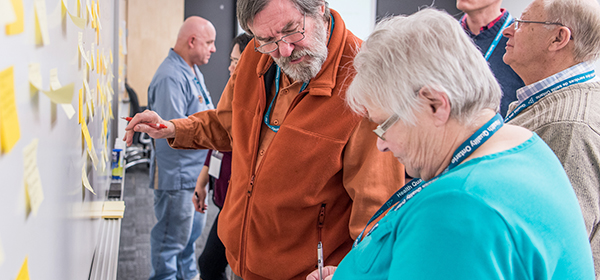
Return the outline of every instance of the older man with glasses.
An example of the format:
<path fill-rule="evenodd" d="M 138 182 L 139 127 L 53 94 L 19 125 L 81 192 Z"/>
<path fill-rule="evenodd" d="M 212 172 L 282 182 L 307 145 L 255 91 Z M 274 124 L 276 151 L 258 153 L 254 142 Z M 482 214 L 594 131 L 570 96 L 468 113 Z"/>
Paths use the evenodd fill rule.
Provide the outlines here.
<path fill-rule="evenodd" d="M 500 105 L 500 112 L 502 116 L 506 116 L 509 104 L 516 100 L 516 90 L 525 85 L 521 79 L 503 60 L 507 38 L 502 35 L 502 30 L 513 22 L 513 16 L 505 9 L 501 8 L 502 0 L 456 0 L 456 7 L 465 13 L 460 20 L 461 25 L 467 34 L 478 47 L 480 51 L 488 63 L 503 92 Z"/>
<path fill-rule="evenodd" d="M 317 245 L 322 244 L 324 265 L 336 265 L 351 248 L 352 244 L 370 217 L 404 181 L 404 169 L 391 153 L 378 153 L 375 144 L 378 138 L 371 132 L 377 125 L 364 118 L 353 114 L 344 103 L 346 88 L 354 75 L 352 60 L 361 41 L 348 30 L 339 14 L 329 8 L 325 0 L 237 0 L 237 16 L 241 27 L 256 38 L 249 44 L 257 51 L 245 51 L 227 85 L 216 110 L 201 112 L 188 118 L 166 121 L 149 111 L 136 115 L 127 128 L 126 142 L 130 144 L 133 131 L 143 131 L 155 138 L 167 138 L 173 148 L 233 150 L 232 175 L 225 203 L 219 218 L 218 234 L 225 246 L 228 261 L 235 275 L 248 279 L 304 279 L 317 265 Z M 156 130 L 145 123 L 165 124 L 167 128 Z"/>
<path fill-rule="evenodd" d="M 534 0 L 524 11 L 520 19 L 516 19 L 514 24 L 505 29 L 503 33 L 508 39 L 504 60 L 523 80 L 526 86 L 517 90 L 518 101 L 512 103 L 506 119 L 509 123 L 525 127 L 537 133 L 550 147 L 558 157 L 567 173 L 580 203 L 594 257 L 596 278 L 600 278 L 600 83 L 595 74 L 593 61 L 597 59 L 600 53 L 600 6 L 596 0 Z"/>

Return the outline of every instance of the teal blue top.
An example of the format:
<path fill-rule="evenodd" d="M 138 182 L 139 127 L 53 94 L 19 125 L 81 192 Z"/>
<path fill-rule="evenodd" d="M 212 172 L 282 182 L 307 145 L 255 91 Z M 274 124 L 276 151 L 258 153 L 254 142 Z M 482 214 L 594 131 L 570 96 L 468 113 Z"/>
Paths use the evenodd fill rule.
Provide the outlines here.
<path fill-rule="evenodd" d="M 569 181 L 559 161 L 549 148 L 537 135 L 533 135 L 530 139 L 515 148 L 467 161 L 439 178 L 396 211 L 391 211 L 379 222 L 379 226 L 344 257 L 332 279 L 568 279 L 595 279 L 591 251 L 579 205 Z"/>

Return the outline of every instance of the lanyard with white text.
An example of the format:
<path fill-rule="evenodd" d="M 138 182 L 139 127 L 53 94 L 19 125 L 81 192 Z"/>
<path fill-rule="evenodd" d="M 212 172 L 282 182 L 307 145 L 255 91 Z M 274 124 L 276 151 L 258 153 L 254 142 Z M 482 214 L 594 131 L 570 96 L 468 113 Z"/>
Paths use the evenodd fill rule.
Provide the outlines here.
<path fill-rule="evenodd" d="M 485 57 L 486 60 L 489 60 L 489 58 L 497 46 L 499 42 L 502 37 L 502 33 L 504 29 L 508 27 L 512 22 L 513 21 L 512 17 L 509 13 L 504 23 L 497 34 L 495 38 L 488 49 L 484 57 Z"/>
<path fill-rule="evenodd" d="M 277 133 L 280 127 L 281 126 L 275 125 L 271 125 L 270 122 L 270 116 L 273 104 L 279 92 L 280 75 L 281 75 L 280 67 L 276 64 L 276 80 L 275 78 L 276 86 L 276 92 L 274 96 L 264 117 L 264 122 L 272 131 Z M 330 16 L 331 20 L 331 24 L 329 38 L 327 45 L 331 39 L 332 34 L 334 26 L 334 20 L 331 14 Z M 309 81 L 305 82 L 304 82 L 299 92 L 302 92 L 308 85 Z"/>
<path fill-rule="evenodd" d="M 590 80 L 595 77 L 595 72 L 596 71 L 592 70 L 575 76 L 563 81 L 561 81 L 548 87 L 533 95 L 519 104 L 516 108 L 507 115 L 505 122 L 508 122 L 518 115 L 521 112 L 528 107 L 535 103 L 548 94 L 559 90 L 562 88 L 575 84 L 582 83 Z"/>
<path fill-rule="evenodd" d="M 367 224 L 355 241 L 353 247 L 357 246 L 360 242 L 369 224 L 375 220 L 389 209 L 389 208 L 398 203 L 391 211 L 395 211 L 404 205 L 407 201 L 413 197 L 423 189 L 443 175 L 457 166 L 466 158 L 469 156 L 503 126 L 503 121 L 501 115 L 497 114 L 478 130 L 468 139 L 460 145 L 454 153 L 449 165 L 443 172 L 426 182 L 419 178 L 415 178 L 406 184 L 392 195 L 392 196 L 374 215 L 368 222 Z M 378 226 L 377 222 L 366 235 L 365 237 L 370 235 Z"/>

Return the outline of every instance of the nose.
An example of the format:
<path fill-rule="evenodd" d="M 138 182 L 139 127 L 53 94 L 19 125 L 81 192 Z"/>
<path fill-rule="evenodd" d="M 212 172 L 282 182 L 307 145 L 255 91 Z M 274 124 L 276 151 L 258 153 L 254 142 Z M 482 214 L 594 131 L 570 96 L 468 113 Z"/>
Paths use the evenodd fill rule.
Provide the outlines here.
<path fill-rule="evenodd" d="M 376 145 L 378 150 L 382 152 L 385 152 L 389 150 L 388 147 L 387 142 L 378 137 L 377 136 L 377 140 Z"/>
<path fill-rule="evenodd" d="M 513 35 L 515 24 L 514 22 L 512 23 L 502 31 L 503 36 L 509 38 Z"/>
<path fill-rule="evenodd" d="M 294 51 L 295 46 L 293 44 L 282 42 L 284 41 L 281 41 L 277 43 L 279 47 L 278 50 L 279 54 L 284 57 L 288 57 L 291 56 L 293 49 Z"/>
<path fill-rule="evenodd" d="M 232 60 L 228 68 L 228 69 L 230 73 L 230 77 L 232 75 L 234 70 L 235 70 L 235 65 L 233 61 Z"/>
<path fill-rule="evenodd" d="M 216 51 L 216 46 L 213 44 L 215 43 L 213 43 L 210 49 L 211 54 L 212 53 L 215 53 Z"/>

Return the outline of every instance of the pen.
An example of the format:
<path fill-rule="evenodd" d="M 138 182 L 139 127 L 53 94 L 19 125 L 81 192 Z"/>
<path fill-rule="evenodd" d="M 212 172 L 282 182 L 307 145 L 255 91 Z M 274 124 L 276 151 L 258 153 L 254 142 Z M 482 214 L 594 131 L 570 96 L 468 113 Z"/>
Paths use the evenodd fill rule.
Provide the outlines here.
<path fill-rule="evenodd" d="M 150 126 L 156 129 L 168 128 L 167 127 L 167 126 L 163 124 L 146 123 L 143 123 Z M 130 117 L 123 117 L 121 118 L 127 121 L 131 121 L 133 119 Z"/>
<path fill-rule="evenodd" d="M 320 241 L 319 240 L 317 252 L 318 254 L 318 270 L 319 280 L 323 280 L 323 259 L 322 242 Z"/>

